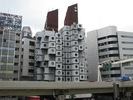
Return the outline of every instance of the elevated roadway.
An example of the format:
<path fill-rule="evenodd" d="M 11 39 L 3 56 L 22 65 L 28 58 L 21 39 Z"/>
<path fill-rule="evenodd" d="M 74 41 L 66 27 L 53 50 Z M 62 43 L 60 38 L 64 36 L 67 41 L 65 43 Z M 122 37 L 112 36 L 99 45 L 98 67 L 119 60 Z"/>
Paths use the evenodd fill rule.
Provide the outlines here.
<path fill-rule="evenodd" d="M 113 93 L 114 90 L 113 86 L 113 82 L 53 82 L 31 81 L 0 81 L 0 96 L 25 96 L 42 95 L 63 95 L 61 94 L 67 95 L 76 94 L 93 93 Z M 133 91 L 133 81 L 129 81 L 125 82 L 119 82 L 115 83 L 120 85 L 119 86 L 120 91 Z"/>

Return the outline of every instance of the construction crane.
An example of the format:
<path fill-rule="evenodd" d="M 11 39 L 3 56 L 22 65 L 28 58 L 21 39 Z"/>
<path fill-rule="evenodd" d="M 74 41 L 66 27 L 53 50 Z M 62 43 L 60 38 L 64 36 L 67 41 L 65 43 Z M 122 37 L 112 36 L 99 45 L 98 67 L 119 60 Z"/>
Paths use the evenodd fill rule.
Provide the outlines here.
<path fill-rule="evenodd" d="M 98 74 L 97 81 L 102 81 L 102 78 L 100 69 L 105 69 L 110 70 L 108 69 L 112 68 L 112 65 L 120 64 L 124 63 L 131 62 L 133 61 L 133 58 L 123 58 L 125 59 L 121 59 L 118 61 L 114 61 L 108 60 L 103 62 L 98 65 Z M 123 76 L 118 79 L 120 80 L 124 80 L 122 79 L 126 80 L 128 77 L 128 80 L 133 80 L 133 77 Z"/>

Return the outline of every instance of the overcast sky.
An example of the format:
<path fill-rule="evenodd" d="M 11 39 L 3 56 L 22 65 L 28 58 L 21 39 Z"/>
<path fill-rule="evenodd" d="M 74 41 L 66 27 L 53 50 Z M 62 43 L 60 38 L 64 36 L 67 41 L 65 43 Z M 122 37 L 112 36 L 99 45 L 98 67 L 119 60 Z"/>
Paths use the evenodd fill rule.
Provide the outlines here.
<path fill-rule="evenodd" d="M 117 26 L 118 30 L 121 31 L 128 31 L 133 32 L 133 0 L 0 0 L 0 12 L 11 13 L 11 14 L 22 15 L 23 17 L 22 25 L 25 26 L 30 26 L 33 32 L 34 35 L 35 33 L 35 32 L 43 30 L 44 25 L 46 18 L 47 12 L 55 9 L 59 9 L 59 28 L 63 27 L 64 20 L 67 8 L 69 6 L 73 4 L 78 3 L 78 9 L 79 23 L 82 24 L 86 31 L 86 32 L 90 31 L 104 27 L 111 25 L 113 25 Z"/>

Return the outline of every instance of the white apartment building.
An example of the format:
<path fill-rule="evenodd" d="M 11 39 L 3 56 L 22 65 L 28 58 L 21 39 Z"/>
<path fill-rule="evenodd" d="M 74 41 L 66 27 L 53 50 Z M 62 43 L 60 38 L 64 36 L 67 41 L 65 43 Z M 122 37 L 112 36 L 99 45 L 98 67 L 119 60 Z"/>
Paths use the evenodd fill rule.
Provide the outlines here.
<path fill-rule="evenodd" d="M 104 28 L 92 31 L 87 33 L 87 40 L 86 38 L 87 49 L 88 67 L 88 72 L 89 76 L 88 76 L 90 81 L 95 81 L 97 80 L 98 64 L 102 63 L 103 62 L 108 60 L 115 61 L 125 58 L 129 57 L 133 57 L 133 48 L 132 50 L 133 44 L 133 32 L 127 32 L 117 31 L 117 27 L 115 26 L 109 26 Z M 131 76 L 133 75 L 133 71 L 132 66 L 128 65 L 124 65 L 127 67 L 123 67 L 125 66 L 121 64 L 118 64 L 108 70 L 102 70 L 101 72 L 102 76 L 102 80 L 116 80 L 118 77 L 126 75 Z"/>
<path fill-rule="evenodd" d="M 30 27 L 26 26 L 24 28 L 23 26 L 22 33 L 22 46 L 21 61 L 21 80 L 27 80 L 29 81 L 34 80 L 34 68 L 35 58 L 34 60 L 35 52 L 35 39 L 32 38 L 32 33 Z"/>

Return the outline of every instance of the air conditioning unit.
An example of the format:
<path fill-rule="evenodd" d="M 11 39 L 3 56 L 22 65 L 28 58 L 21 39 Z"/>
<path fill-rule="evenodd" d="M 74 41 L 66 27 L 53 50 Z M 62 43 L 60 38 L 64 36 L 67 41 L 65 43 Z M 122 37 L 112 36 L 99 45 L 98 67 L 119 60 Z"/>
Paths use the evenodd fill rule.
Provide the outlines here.
<path fill-rule="evenodd" d="M 84 39 L 84 35 L 82 34 L 78 34 L 78 38 L 79 40 L 83 40 Z"/>
<path fill-rule="evenodd" d="M 71 46 L 78 46 L 78 44 L 79 46 L 78 41 L 71 41 Z"/>
<path fill-rule="evenodd" d="M 77 58 L 72 58 L 71 61 L 72 64 L 76 64 L 79 63 L 79 59 Z"/>
<path fill-rule="evenodd" d="M 72 77 L 72 82 L 79 82 L 79 80 L 80 82 L 79 77 Z"/>
<path fill-rule="evenodd" d="M 71 77 L 66 77 L 66 82 L 71 82 L 72 78 L 71 80 Z"/>
<path fill-rule="evenodd" d="M 79 30 L 83 29 L 82 28 L 82 24 L 77 24 L 78 31 Z"/>
<path fill-rule="evenodd" d="M 56 39 L 56 44 L 59 45 L 57 44 L 62 44 L 62 39 Z"/>
<path fill-rule="evenodd" d="M 56 63 L 56 69 L 62 69 L 62 63 Z"/>
<path fill-rule="evenodd" d="M 49 61 L 48 63 L 48 67 L 55 67 L 55 61 Z"/>
<path fill-rule="evenodd" d="M 62 57 L 62 51 L 56 51 L 56 56 L 58 57 Z"/>
<path fill-rule="evenodd" d="M 71 70 L 71 65 L 66 65 L 66 70 Z"/>
<path fill-rule="evenodd" d="M 46 62 L 41 62 L 41 67 L 48 67 L 48 63 Z"/>
<path fill-rule="evenodd" d="M 71 52 L 78 52 L 78 48 L 79 50 L 78 46 L 72 46 L 71 48 Z"/>
<path fill-rule="evenodd" d="M 65 71 L 66 76 L 71 76 L 72 75 L 71 71 Z"/>
<path fill-rule="evenodd" d="M 55 42 L 55 38 L 56 37 L 53 36 L 49 37 L 49 42 Z"/>
<path fill-rule="evenodd" d="M 70 42 L 64 42 L 64 46 L 66 47 L 69 46 L 70 48 Z"/>
<path fill-rule="evenodd" d="M 83 45 L 79 45 L 79 51 L 85 50 L 84 49 Z"/>
<path fill-rule="evenodd" d="M 84 74 L 85 72 L 85 70 L 84 69 L 80 69 L 80 74 Z"/>
<path fill-rule="evenodd" d="M 87 80 L 87 76 L 85 75 L 80 75 L 80 80 L 83 81 Z"/>
<path fill-rule="evenodd" d="M 72 76 L 79 76 L 79 70 L 72 70 Z"/>
<path fill-rule="evenodd" d="M 56 70 L 55 73 L 56 76 L 62 76 L 62 70 Z"/>
<path fill-rule="evenodd" d="M 40 48 L 41 49 L 48 49 L 48 43 L 41 43 Z"/>
<path fill-rule="evenodd" d="M 58 62 L 62 63 L 62 57 L 56 57 L 56 62 Z"/>
<path fill-rule="evenodd" d="M 56 52 L 55 53 L 55 48 L 49 48 L 48 50 L 48 54 L 55 54 Z"/>
<path fill-rule="evenodd" d="M 79 56 L 78 52 L 72 52 L 71 54 L 71 58 L 78 58 Z"/>
<path fill-rule="evenodd" d="M 57 50 L 60 51 L 58 50 L 62 51 L 62 45 L 56 45 L 56 50 Z"/>
<path fill-rule="evenodd" d="M 60 33 L 56 33 L 55 36 L 56 34 L 56 38 L 61 39 L 62 38 L 62 34 Z"/>
<path fill-rule="evenodd" d="M 64 36 L 71 36 L 71 32 L 70 31 L 66 31 L 61 34 Z"/>
<path fill-rule="evenodd" d="M 49 42 L 48 45 L 49 48 L 52 48 L 50 47 L 55 48 L 56 45 L 55 42 Z"/>
<path fill-rule="evenodd" d="M 71 41 L 71 37 L 69 36 L 64 36 L 64 41 L 66 42 Z"/>
<path fill-rule="evenodd" d="M 72 64 L 71 67 L 72 65 L 72 70 L 80 69 L 79 68 L 79 64 Z"/>
<path fill-rule="evenodd" d="M 71 59 L 65 59 L 65 64 L 71 64 Z"/>
<path fill-rule="evenodd" d="M 55 82 L 62 82 L 62 76 L 56 76 L 55 78 Z"/>

